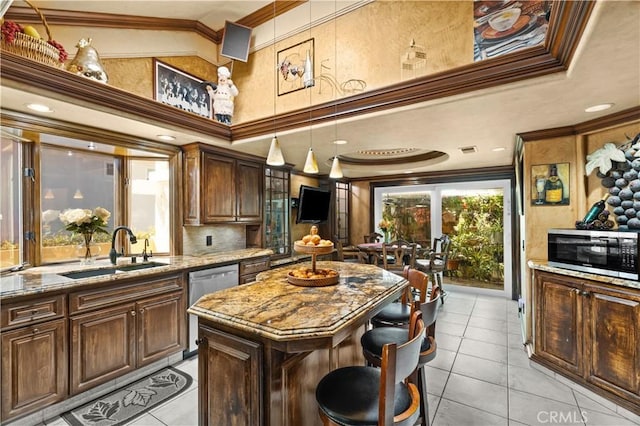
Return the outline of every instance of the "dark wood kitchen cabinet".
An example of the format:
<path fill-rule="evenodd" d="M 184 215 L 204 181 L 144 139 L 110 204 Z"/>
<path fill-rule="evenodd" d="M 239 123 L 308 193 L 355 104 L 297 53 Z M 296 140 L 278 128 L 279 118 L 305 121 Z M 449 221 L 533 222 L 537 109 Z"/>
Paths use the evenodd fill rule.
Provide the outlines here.
<path fill-rule="evenodd" d="M 609 285 L 589 280 L 541 271 L 535 271 L 535 351 L 533 359 L 605 396 L 612 397 L 616 402 L 640 414 L 640 290 L 632 288 Z"/>
<path fill-rule="evenodd" d="M 70 294 L 70 328 L 71 332 L 70 355 L 70 393 L 76 394 L 120 376 L 152 362 L 184 349 L 186 344 L 186 306 L 182 276 L 173 275 L 148 279 L 143 283 L 87 290 Z"/>
<path fill-rule="evenodd" d="M 192 225 L 222 223 L 249 223 L 258 224 L 262 222 L 263 176 L 263 166 L 259 159 L 248 159 L 226 156 L 197 144 L 185 147 L 185 191 L 185 204 L 184 221 L 186 225 Z"/>

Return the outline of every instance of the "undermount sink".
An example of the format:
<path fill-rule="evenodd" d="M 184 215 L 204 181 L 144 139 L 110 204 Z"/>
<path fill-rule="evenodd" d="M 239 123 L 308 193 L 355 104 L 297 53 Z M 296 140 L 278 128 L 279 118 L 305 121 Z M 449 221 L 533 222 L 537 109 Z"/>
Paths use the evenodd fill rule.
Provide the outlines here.
<path fill-rule="evenodd" d="M 167 266 L 167 263 L 153 262 L 146 262 L 142 263 L 134 263 L 123 265 L 117 266 L 115 269 L 122 271 L 131 271 L 151 268 L 163 266 Z"/>
<path fill-rule="evenodd" d="M 109 275 L 126 272 L 157 267 L 166 266 L 166 263 L 154 262 L 145 262 L 143 263 L 135 263 L 117 266 L 115 267 L 101 268 L 71 272 L 58 274 L 72 279 L 80 279 L 105 275 Z"/>

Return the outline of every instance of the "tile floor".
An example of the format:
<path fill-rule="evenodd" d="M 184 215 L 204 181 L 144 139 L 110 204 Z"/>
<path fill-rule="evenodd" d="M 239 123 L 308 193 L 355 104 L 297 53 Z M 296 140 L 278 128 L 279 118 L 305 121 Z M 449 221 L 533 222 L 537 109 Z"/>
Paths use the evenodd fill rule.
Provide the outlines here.
<path fill-rule="evenodd" d="M 521 344 L 520 327 L 516 302 L 497 297 L 452 290 L 450 285 L 448 295 L 439 312 L 436 335 L 438 346 L 438 355 L 428 366 L 428 398 L 432 426 L 498 425 L 550 425 L 561 424 L 595 426 L 606 425 L 616 426 L 640 425 L 640 417 L 616 406 L 610 402 L 538 365 L 529 362 Z M 197 425 L 197 358 L 191 358 L 175 366 L 187 372 L 195 379 L 191 389 L 133 421 L 130 425 L 151 426 L 184 426 Z M 63 419 L 57 418 L 45 423 L 54 426 L 67 426 Z"/>

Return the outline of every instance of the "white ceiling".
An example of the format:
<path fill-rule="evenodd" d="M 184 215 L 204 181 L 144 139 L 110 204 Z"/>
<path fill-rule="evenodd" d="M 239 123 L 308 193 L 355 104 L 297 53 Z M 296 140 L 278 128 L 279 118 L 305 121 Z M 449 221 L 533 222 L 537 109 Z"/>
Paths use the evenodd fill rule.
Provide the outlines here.
<path fill-rule="evenodd" d="M 413 172 L 449 170 L 508 165 L 512 163 L 515 140 L 518 133 L 573 125 L 640 105 L 640 1 L 606 1 L 597 4 L 568 71 L 539 78 L 402 108 L 350 119 L 313 128 L 313 147 L 321 163 L 321 173 L 329 173 L 330 164 L 326 161 L 335 154 L 334 138 L 345 139 L 350 143 L 338 147 L 338 154 L 367 149 L 416 148 L 443 151 L 449 156 L 438 164 L 412 165 Z M 222 29 L 225 20 L 235 21 L 270 3 L 262 1 L 99 1 L 64 1 L 50 0 L 35 2 L 39 7 L 199 20 L 213 29 Z M 92 110 L 88 107 L 62 101 L 53 102 L 54 118 L 77 122 L 79 116 L 83 124 L 112 129 L 151 139 L 162 133 L 171 133 L 178 137 L 176 143 L 181 145 L 198 140 L 214 144 L 222 143 L 203 135 L 163 128 Z M 278 134 L 287 162 L 295 164 L 295 169 L 302 169 L 310 139 L 309 128 Z M 24 104 L 39 96 L 14 88 L 2 87 L 1 101 L 3 109 L 24 110 Z M 266 157 L 272 134 L 245 141 L 235 141 L 230 148 Z M 400 173 L 407 171 L 406 167 L 374 169 L 345 169 L 345 177 L 357 177 Z M 606 111 L 588 114 L 583 111 L 587 106 L 614 102 L 614 107 Z M 477 153 L 462 155 L 458 147 L 477 145 Z M 332 1 L 330 11 L 335 10 Z M 106 46 L 100 49 L 111 50 Z"/>

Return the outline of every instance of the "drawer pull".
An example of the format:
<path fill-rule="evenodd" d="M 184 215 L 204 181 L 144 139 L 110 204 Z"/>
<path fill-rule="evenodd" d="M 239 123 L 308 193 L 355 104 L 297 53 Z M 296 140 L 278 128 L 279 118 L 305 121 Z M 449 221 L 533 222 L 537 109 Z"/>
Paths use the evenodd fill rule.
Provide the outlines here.
<path fill-rule="evenodd" d="M 135 310 L 131 310 L 131 316 L 135 317 L 136 316 L 136 312 Z"/>
<path fill-rule="evenodd" d="M 32 335 L 33 333 L 34 335 L 38 333 L 39 333 L 39 329 L 38 328 L 34 328 L 32 331 Z"/>
<path fill-rule="evenodd" d="M 33 309 L 31 312 L 32 315 L 37 315 L 39 313 L 38 309 Z"/>

